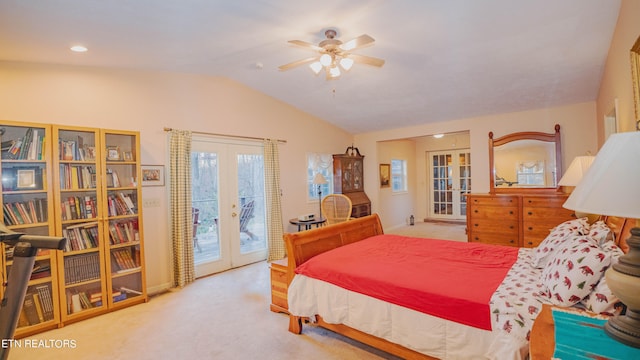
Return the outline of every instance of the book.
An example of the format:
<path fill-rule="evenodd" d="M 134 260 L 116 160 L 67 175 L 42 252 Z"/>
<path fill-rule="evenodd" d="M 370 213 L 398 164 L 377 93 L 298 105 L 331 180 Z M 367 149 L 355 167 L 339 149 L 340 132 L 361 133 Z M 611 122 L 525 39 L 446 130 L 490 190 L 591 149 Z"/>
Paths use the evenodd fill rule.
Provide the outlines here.
<path fill-rule="evenodd" d="M 36 309 L 36 304 L 32 293 L 26 293 L 23 305 L 27 319 L 30 325 L 34 325 L 40 323 L 38 313 Z"/>

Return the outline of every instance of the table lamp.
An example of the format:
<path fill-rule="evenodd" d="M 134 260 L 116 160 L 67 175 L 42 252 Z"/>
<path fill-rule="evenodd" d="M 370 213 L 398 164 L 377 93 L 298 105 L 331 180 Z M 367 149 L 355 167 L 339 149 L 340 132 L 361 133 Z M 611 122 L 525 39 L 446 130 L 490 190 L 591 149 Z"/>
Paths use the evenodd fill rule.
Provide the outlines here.
<path fill-rule="evenodd" d="M 583 178 L 563 205 L 565 208 L 577 211 L 636 219 L 636 226 L 631 231 L 631 236 L 627 241 L 629 252 L 620 258 L 618 263 L 610 267 L 605 273 L 607 284 L 611 290 L 627 307 L 626 314 L 613 316 L 605 325 L 605 333 L 616 340 L 640 349 L 640 219 L 640 160 L 640 132 L 628 132 L 611 135 L 599 152 Z"/>
<path fill-rule="evenodd" d="M 313 180 L 313 184 L 317 185 L 319 202 L 319 219 L 317 220 L 322 220 L 322 204 L 321 206 L 322 198 L 322 192 L 321 188 L 323 184 L 327 184 L 327 181 L 323 175 L 319 172 L 317 172 Z"/>
<path fill-rule="evenodd" d="M 558 185 L 568 187 L 573 187 L 577 186 L 590 166 L 591 166 L 595 157 L 590 155 L 588 156 L 579 156 L 573 159 L 569 167 L 558 183 Z M 583 213 L 579 211 L 575 212 L 577 218 L 587 217 L 590 224 L 594 223 L 600 215 L 598 214 L 593 214 Z"/>

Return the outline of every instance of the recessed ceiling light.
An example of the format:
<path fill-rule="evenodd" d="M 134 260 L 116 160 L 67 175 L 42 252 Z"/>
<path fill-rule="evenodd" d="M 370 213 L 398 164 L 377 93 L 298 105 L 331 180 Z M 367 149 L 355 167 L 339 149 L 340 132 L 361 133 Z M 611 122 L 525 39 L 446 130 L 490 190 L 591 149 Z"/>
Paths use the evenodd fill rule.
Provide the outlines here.
<path fill-rule="evenodd" d="M 85 52 L 89 50 L 85 47 L 81 45 L 74 45 L 76 46 L 72 46 L 70 49 L 75 52 Z"/>
<path fill-rule="evenodd" d="M 444 137 L 444 134 L 434 134 L 433 137 L 436 138 L 440 138 Z"/>

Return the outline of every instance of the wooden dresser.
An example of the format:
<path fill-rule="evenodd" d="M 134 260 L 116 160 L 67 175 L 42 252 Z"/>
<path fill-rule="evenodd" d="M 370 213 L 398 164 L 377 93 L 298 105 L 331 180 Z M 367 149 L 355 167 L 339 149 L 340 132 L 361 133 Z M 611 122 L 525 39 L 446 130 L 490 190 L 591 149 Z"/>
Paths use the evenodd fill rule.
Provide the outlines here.
<path fill-rule="evenodd" d="M 467 195 L 467 227 L 468 241 L 522 247 L 535 247 L 545 239 L 551 229 L 562 222 L 575 218 L 573 211 L 561 207 L 568 195 L 563 193 L 553 193 L 551 194 L 473 194 Z"/>

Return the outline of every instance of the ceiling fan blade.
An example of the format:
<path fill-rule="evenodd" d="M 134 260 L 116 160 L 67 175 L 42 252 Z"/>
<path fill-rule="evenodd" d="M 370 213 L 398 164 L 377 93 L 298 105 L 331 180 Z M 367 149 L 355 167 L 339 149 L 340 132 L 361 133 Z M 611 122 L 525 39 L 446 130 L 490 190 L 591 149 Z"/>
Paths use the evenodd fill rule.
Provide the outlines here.
<path fill-rule="evenodd" d="M 318 59 L 317 55 L 316 57 L 312 57 L 296 61 L 283 65 L 282 65 L 277 68 L 282 71 L 290 69 L 294 67 L 313 62 L 314 61 L 318 60 Z"/>
<path fill-rule="evenodd" d="M 347 56 L 355 61 L 353 62 L 374 66 L 381 67 L 385 64 L 385 60 L 373 57 L 355 54 L 350 54 Z"/>
<path fill-rule="evenodd" d="M 304 41 L 298 40 L 290 40 L 289 43 L 302 47 L 309 48 L 316 51 L 324 51 L 324 49 L 323 48 L 318 46 Z"/>
<path fill-rule="evenodd" d="M 371 44 L 375 41 L 371 36 L 364 34 L 360 36 L 340 45 L 340 48 L 345 51 L 349 51 L 352 50 Z"/>

